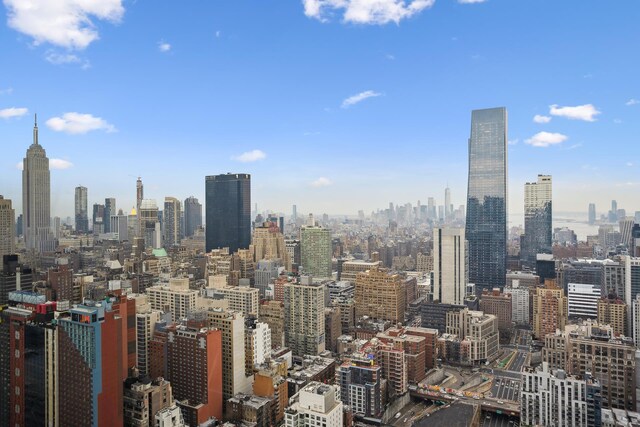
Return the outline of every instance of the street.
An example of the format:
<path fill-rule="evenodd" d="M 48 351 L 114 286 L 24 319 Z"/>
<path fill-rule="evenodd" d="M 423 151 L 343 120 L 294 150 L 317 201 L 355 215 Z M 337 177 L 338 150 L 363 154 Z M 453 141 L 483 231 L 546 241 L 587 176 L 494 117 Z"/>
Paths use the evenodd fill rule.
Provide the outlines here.
<path fill-rule="evenodd" d="M 517 402 L 519 401 L 520 381 L 518 380 L 501 377 L 496 377 L 493 385 L 491 389 L 491 393 L 493 398 L 499 401 L 506 400 Z"/>
<path fill-rule="evenodd" d="M 481 416 L 482 416 L 481 425 L 483 427 L 519 427 L 519 420 L 516 418 L 498 414 L 492 413 L 487 413 L 483 412 Z"/>

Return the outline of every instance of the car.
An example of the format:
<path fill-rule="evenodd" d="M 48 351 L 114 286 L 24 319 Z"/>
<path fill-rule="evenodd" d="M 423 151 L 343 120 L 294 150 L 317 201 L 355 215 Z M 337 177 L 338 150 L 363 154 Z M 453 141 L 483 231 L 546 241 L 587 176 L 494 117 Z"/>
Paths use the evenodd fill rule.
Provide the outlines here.
<path fill-rule="evenodd" d="M 499 400 L 496 402 L 501 405 L 505 404 L 504 403 L 503 401 Z"/>
<path fill-rule="evenodd" d="M 491 415 L 486 415 L 486 417 L 485 418 L 489 420 L 491 419 Z"/>
<path fill-rule="evenodd" d="M 398 419 L 400 418 L 401 414 L 401 412 L 397 412 L 399 413 L 396 413 L 395 418 Z"/>

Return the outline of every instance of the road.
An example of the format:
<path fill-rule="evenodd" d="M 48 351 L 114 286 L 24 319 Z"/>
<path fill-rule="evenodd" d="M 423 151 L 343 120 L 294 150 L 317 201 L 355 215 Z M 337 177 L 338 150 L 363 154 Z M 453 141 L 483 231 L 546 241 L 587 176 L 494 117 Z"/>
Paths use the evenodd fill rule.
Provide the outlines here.
<path fill-rule="evenodd" d="M 511 363 L 510 364 L 507 368 L 509 371 L 516 372 L 521 372 L 522 368 L 525 364 L 526 360 L 527 360 L 528 352 L 518 350 Z"/>
<path fill-rule="evenodd" d="M 497 377 L 494 381 L 491 391 L 492 395 L 492 398 L 498 401 L 504 401 L 506 400 L 515 402 L 519 402 L 520 385 L 520 381 L 518 380 Z"/>
<path fill-rule="evenodd" d="M 489 413 L 483 412 L 482 414 L 481 427 L 519 427 L 519 420 L 515 417 L 510 417 L 494 413 Z"/>

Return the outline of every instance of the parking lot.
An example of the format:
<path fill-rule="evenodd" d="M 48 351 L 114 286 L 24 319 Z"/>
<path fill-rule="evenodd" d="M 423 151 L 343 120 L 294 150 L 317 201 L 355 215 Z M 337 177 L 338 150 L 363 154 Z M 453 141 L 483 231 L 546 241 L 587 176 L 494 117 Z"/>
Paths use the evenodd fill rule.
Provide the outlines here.
<path fill-rule="evenodd" d="M 483 412 L 481 416 L 482 416 L 481 425 L 483 427 L 519 427 L 519 420 L 513 417 L 509 417 L 505 415 L 490 413 Z"/>
<path fill-rule="evenodd" d="M 520 385 L 520 381 L 518 380 L 502 377 L 496 377 L 494 381 L 493 385 L 491 389 L 492 397 L 499 400 L 519 401 Z"/>

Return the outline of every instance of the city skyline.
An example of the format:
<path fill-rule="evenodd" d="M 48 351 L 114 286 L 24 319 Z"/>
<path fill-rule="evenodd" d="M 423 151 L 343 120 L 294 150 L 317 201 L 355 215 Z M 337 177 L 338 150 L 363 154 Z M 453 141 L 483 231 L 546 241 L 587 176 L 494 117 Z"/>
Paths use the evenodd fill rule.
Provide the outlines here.
<path fill-rule="evenodd" d="M 204 198 L 203 176 L 231 172 L 251 173 L 254 181 L 253 200 L 262 208 L 289 213 L 293 203 L 305 212 L 355 215 L 360 208 L 367 213 L 388 203 L 424 202 L 431 196 L 442 202 L 448 181 L 455 208 L 465 201 L 467 117 L 470 110 L 504 104 L 510 111 L 510 213 L 522 212 L 523 184 L 538 173 L 554 175 L 555 212 L 586 212 L 589 202 L 595 202 L 600 216 L 613 198 L 630 212 L 640 209 L 632 194 L 640 184 L 637 179 L 639 93 L 632 83 L 638 59 L 627 54 L 638 42 L 630 1 L 580 8 L 577 2 L 516 3 L 496 0 L 474 5 L 443 1 L 395 16 L 363 14 L 358 21 L 346 10 L 325 5 L 316 10 L 301 2 L 253 5 L 248 15 L 244 3 L 202 6 L 198 13 L 134 3 L 113 2 L 111 13 L 80 10 L 96 27 L 88 29 L 86 38 L 68 40 L 48 28 L 37 31 L 27 24 L 32 16 L 13 1 L 3 2 L 9 25 L 0 25 L 5 73 L 0 81 L 0 127 L 7 150 L 1 163 L 3 195 L 12 201 L 18 215 L 21 211 L 19 170 L 15 169 L 29 143 L 30 114 L 41 113 L 41 141 L 52 160 L 52 216 L 73 216 L 73 190 L 80 183 L 88 188 L 89 205 L 114 196 L 125 213 L 136 204 L 131 185 L 138 175 L 144 178 L 147 196 L 161 203 L 165 196 Z M 140 30 L 148 19 L 168 24 L 149 33 Z M 135 54 L 120 62 L 117 52 L 131 50 L 130 39 L 138 40 Z M 271 31 L 271 23 L 283 24 L 296 38 Z M 178 179 L 165 171 L 183 165 Z M 317 39 L 327 40 L 327 46 L 318 46 Z M 538 31 L 542 21 L 550 31 Z M 188 21 L 191 32 L 180 31 Z M 519 53 L 520 44 L 531 47 Z"/>

